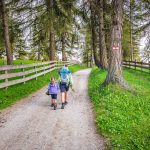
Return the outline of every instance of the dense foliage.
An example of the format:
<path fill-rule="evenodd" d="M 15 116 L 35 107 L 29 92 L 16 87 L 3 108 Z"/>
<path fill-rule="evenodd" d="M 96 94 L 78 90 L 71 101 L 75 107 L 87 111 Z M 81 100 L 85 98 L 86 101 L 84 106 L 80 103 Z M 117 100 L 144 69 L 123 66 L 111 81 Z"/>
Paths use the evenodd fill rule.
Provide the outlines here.
<path fill-rule="evenodd" d="M 84 50 L 83 55 L 83 61 L 87 64 L 92 64 L 94 55 L 94 52 L 97 56 L 96 61 L 101 61 L 99 56 L 103 54 L 102 44 L 101 37 L 100 33 L 104 31 L 107 50 L 107 53 L 109 53 L 110 43 L 110 34 L 112 21 L 111 20 L 112 4 L 110 0 L 102 1 L 104 0 L 95 0 L 91 1 L 87 0 L 83 1 L 73 0 L 68 1 L 60 0 L 24 0 L 26 1 L 18 0 L 9 0 L 7 1 L 1 0 L 0 6 L 2 7 L 2 1 L 5 6 L 5 16 L 2 15 L 2 8 L 0 15 L 0 56 L 2 59 L 6 55 L 5 48 L 6 47 L 4 37 L 5 30 L 3 24 L 3 18 L 6 17 L 7 24 L 9 29 L 9 36 L 11 48 L 10 53 L 13 53 L 13 56 L 20 59 L 28 58 L 38 60 L 58 59 L 61 52 L 63 60 L 67 60 L 71 55 L 78 56 L 78 53 L 76 53 L 75 49 L 79 49 L 82 44 L 80 42 L 80 35 L 83 35 L 89 38 L 85 38 Z M 144 60 L 149 60 L 149 18 L 149 1 L 145 0 L 126 0 L 123 5 L 124 9 L 124 13 L 123 34 L 123 55 L 124 59 L 134 59 L 140 60 L 139 53 L 139 42 L 141 37 L 143 36 L 147 37 L 147 42 L 145 50 L 142 54 Z M 92 31 L 91 33 L 92 25 L 95 29 L 95 34 L 92 38 Z M 92 53 L 93 48 L 92 43 L 93 38 L 95 43 L 95 49 Z M 84 32 L 81 31 L 80 28 L 84 28 Z M 98 25 L 103 24 L 101 29 Z M 93 23 L 92 19 L 96 20 Z M 103 13 L 103 19 L 101 13 Z"/>

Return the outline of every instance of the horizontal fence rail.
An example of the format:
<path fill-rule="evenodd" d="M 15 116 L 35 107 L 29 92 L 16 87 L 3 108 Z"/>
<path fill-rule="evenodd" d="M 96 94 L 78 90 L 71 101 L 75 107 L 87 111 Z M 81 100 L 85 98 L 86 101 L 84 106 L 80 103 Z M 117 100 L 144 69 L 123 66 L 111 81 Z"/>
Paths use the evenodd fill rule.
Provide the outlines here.
<path fill-rule="evenodd" d="M 32 79 L 36 79 L 36 81 L 38 77 L 46 74 L 52 71 L 61 67 L 65 64 L 70 65 L 74 64 L 76 63 L 65 61 L 61 62 L 55 61 L 48 61 L 50 62 L 45 62 L 30 64 L 12 65 L 6 65 L 0 66 L 0 89 L 5 88 L 7 89 L 10 86 L 21 83 L 26 83 L 26 81 L 28 81 Z"/>
<path fill-rule="evenodd" d="M 143 72 L 149 73 L 150 75 L 150 61 L 149 63 L 134 61 L 124 61 L 123 64 L 123 66 L 129 68 L 129 69 L 133 69 Z"/>

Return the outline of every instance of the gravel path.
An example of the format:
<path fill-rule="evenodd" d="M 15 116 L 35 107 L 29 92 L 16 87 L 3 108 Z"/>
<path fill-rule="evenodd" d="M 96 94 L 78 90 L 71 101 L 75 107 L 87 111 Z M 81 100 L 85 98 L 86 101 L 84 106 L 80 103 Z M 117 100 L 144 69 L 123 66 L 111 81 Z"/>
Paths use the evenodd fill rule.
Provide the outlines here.
<path fill-rule="evenodd" d="M 64 110 L 59 109 L 61 108 L 60 95 L 58 98 L 58 108 L 55 112 L 50 106 L 50 97 L 45 94 L 47 87 L 42 88 L 40 91 L 31 95 L 13 106 L 12 107 L 0 112 L 0 150 L 104 150 L 104 143 L 103 138 L 98 135 L 95 126 L 94 117 L 91 104 L 88 95 L 88 86 L 87 86 L 90 69 L 85 70 L 79 71 L 73 74 L 75 93 L 70 90 L 69 95 L 69 103 Z"/>

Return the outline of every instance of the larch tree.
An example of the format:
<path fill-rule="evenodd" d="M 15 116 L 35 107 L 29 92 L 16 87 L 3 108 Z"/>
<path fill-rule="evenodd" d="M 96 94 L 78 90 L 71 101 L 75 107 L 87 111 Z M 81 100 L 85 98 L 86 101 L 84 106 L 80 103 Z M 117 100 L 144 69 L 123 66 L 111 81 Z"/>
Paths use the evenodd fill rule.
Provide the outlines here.
<path fill-rule="evenodd" d="M 134 0 L 130 0 L 130 60 L 133 61 L 134 59 L 133 55 L 134 51 L 133 44 L 133 32 L 132 25 L 133 27 L 132 22 L 132 18 L 133 12 L 132 14 L 133 10 Z"/>
<path fill-rule="evenodd" d="M 128 86 L 123 77 L 122 64 L 122 32 L 123 8 L 123 0 L 113 0 L 112 3 L 112 23 L 111 36 L 111 40 L 110 55 L 109 59 L 110 59 L 109 65 L 108 72 L 105 82 L 106 85 L 110 83 L 117 83 L 121 85 L 122 86 L 127 88 Z"/>
<path fill-rule="evenodd" d="M 73 30 L 73 22 L 74 24 L 73 20 L 74 16 L 73 13 L 74 11 L 72 10 L 76 9 L 74 5 L 75 3 L 75 1 L 73 0 L 71 0 L 66 2 L 62 1 L 62 2 L 60 1 L 59 5 L 61 10 L 61 14 L 59 14 L 60 16 L 58 18 L 59 22 L 57 28 L 58 28 L 57 32 L 58 30 L 58 35 L 60 35 L 61 49 L 62 57 L 62 61 L 67 61 L 67 53 L 66 48 L 68 43 L 68 39 L 70 36 L 68 35 L 72 34 Z"/>
<path fill-rule="evenodd" d="M 66 50 L 65 52 L 66 39 L 66 33 L 64 31 L 61 35 L 61 45 L 62 57 L 62 61 L 67 61 Z"/>
<path fill-rule="evenodd" d="M 4 37 L 5 45 L 7 60 L 7 65 L 12 65 L 13 63 L 13 56 L 11 48 L 10 38 L 9 31 L 9 22 L 8 18 L 9 18 L 8 16 L 6 7 L 5 2 L 4 0 L 0 0 L 0 13 L 2 20 L 3 27 L 3 31 Z"/>
<path fill-rule="evenodd" d="M 54 9 L 53 6 L 54 8 L 54 0 L 50 0 L 46 3 L 48 4 L 47 10 L 49 13 L 49 21 L 50 25 L 49 32 L 49 53 L 50 57 L 49 55 L 50 61 L 54 61 L 55 59 L 55 54 L 56 56 L 55 52 L 55 48 L 54 44 L 55 40 L 54 27 L 53 28 L 54 24 L 53 22 L 54 16 L 54 11 L 53 13 Z"/>
<path fill-rule="evenodd" d="M 99 0 L 99 41 L 100 55 L 100 63 L 102 68 L 107 69 L 108 67 L 107 53 L 106 44 L 105 38 L 104 23 L 104 15 L 103 11 L 104 7 L 104 0 Z"/>
<path fill-rule="evenodd" d="M 94 1 L 90 1 L 90 5 L 91 15 L 91 27 L 92 37 L 91 35 L 92 39 L 92 48 L 94 59 L 96 66 L 100 67 L 100 60 L 98 56 L 99 56 L 99 52 L 97 50 L 97 41 L 98 41 L 97 37 L 97 33 L 96 28 L 97 28 L 96 23 L 97 25 L 96 21 L 97 23 L 96 9 L 95 11 L 96 6 L 95 2 L 96 4 L 95 0 Z"/>

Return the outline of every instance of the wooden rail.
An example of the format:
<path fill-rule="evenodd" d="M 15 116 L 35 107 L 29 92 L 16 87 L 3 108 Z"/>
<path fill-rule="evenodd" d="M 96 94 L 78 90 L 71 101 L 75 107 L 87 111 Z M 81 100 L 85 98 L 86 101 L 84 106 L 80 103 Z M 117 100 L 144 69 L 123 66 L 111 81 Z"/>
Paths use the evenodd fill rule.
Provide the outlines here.
<path fill-rule="evenodd" d="M 10 86 L 21 83 L 25 83 L 25 82 L 35 78 L 36 80 L 39 76 L 44 75 L 50 72 L 52 72 L 51 71 L 59 68 L 65 64 L 72 65 L 70 64 L 74 64 L 73 63 L 65 61 L 61 62 L 54 61 L 50 61 L 48 62 L 44 62 L 31 64 L 11 65 L 6 65 L 0 66 L 0 89 L 3 88 L 8 88 Z"/>
<path fill-rule="evenodd" d="M 149 73 L 150 75 L 150 61 L 149 63 L 134 61 L 124 61 L 123 64 L 123 66 L 128 68 L 137 70 L 143 72 Z"/>

